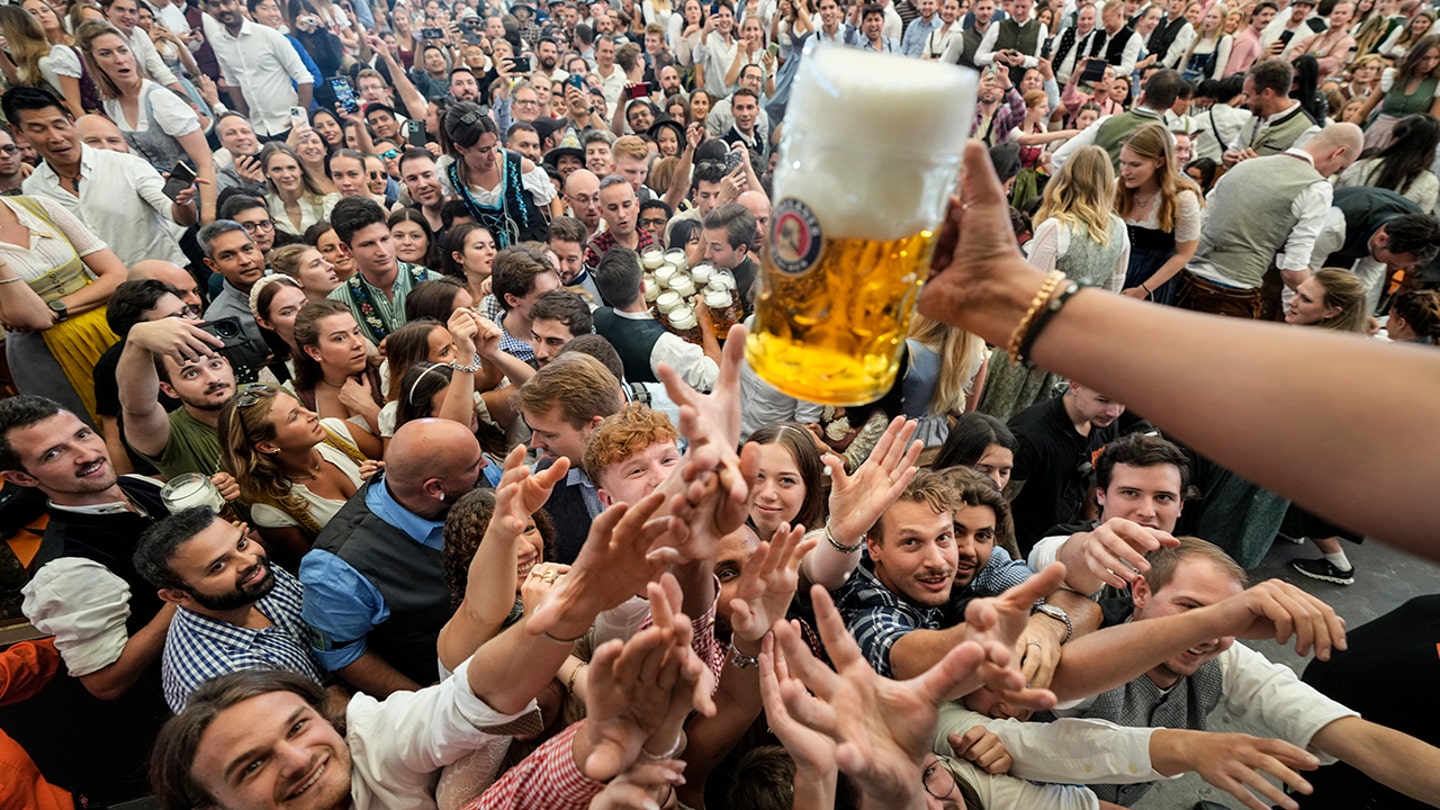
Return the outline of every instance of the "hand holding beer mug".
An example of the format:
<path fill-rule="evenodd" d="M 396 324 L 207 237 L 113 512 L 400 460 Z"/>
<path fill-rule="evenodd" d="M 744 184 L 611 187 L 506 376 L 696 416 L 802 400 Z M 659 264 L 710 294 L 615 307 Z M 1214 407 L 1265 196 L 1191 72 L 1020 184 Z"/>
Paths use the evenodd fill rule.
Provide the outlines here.
<path fill-rule="evenodd" d="M 961 155 L 973 123 L 977 74 L 957 66 L 865 52 L 857 49 L 820 46 L 807 53 L 795 80 L 774 182 L 776 203 L 758 291 L 755 328 L 747 340 L 747 360 L 760 376 L 786 394 L 817 403 L 851 407 L 876 401 L 894 385 L 900 352 L 934 248 L 934 236 L 956 184 Z"/>

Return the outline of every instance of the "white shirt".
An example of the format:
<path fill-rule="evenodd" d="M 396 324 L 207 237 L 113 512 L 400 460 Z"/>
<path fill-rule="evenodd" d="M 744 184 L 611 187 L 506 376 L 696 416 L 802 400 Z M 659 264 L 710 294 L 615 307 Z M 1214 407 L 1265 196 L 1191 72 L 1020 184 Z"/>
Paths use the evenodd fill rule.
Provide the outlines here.
<path fill-rule="evenodd" d="M 23 590 L 23 612 L 38 630 L 55 636 L 55 643 L 72 677 L 83 677 L 103 669 L 119 659 L 129 638 L 126 622 L 130 614 L 130 590 L 126 582 L 103 565 L 91 559 L 79 557 L 63 557 L 43 565 Z"/>
<path fill-rule="evenodd" d="M 700 347 L 666 330 L 658 339 L 652 348 L 649 359 L 652 372 L 658 376 L 658 367 L 662 362 L 671 365 L 689 385 L 701 391 L 710 391 L 718 378 L 719 369 L 714 360 L 706 356 Z M 628 320 L 645 321 L 654 319 L 648 312 L 627 312 L 615 310 L 615 315 Z"/>
<path fill-rule="evenodd" d="M 1226 147 L 1240 137 L 1241 132 L 1254 116 L 1249 110 L 1243 107 L 1235 107 L 1222 103 L 1216 103 L 1205 111 L 1197 113 L 1191 117 L 1198 125 L 1192 134 L 1192 150 L 1194 158 L 1205 157 L 1220 162 Z"/>
<path fill-rule="evenodd" d="M 1278 41 L 1285 31 L 1293 31 L 1292 40 L 1304 37 L 1316 32 L 1307 23 L 1309 19 L 1318 16 L 1314 11 L 1297 25 L 1291 25 L 1292 13 L 1287 10 L 1274 18 L 1264 30 L 1260 37 L 1261 46 L 1268 49 L 1270 45 Z"/>
<path fill-rule="evenodd" d="M 1049 218 L 1036 227 L 1033 238 L 1027 246 L 1031 249 L 1028 260 L 1031 265 L 1046 272 L 1056 269 L 1058 261 L 1067 255 L 1072 239 L 1071 230 L 1057 219 Z M 1111 213 L 1111 238 L 1119 236 L 1124 246 L 1104 288 L 1117 295 L 1121 292 L 1129 261 L 1130 249 L 1128 233 L 1119 217 Z M 1117 223 L 1122 227 L 1115 227 Z"/>
<path fill-rule="evenodd" d="M 190 25 L 186 17 L 181 3 L 177 2 L 167 2 L 164 7 L 152 2 L 151 7 L 174 35 L 180 36 L 190 29 Z"/>
<path fill-rule="evenodd" d="M 1176 69 L 1181 69 L 1181 62 L 1195 40 L 1196 34 L 1194 27 L 1187 21 L 1181 28 L 1172 42 L 1164 58 L 1161 63 L 1167 68 Z M 1162 25 L 1169 23 L 1168 19 L 1162 21 Z"/>
<path fill-rule="evenodd" d="M 177 79 L 165 64 L 147 33 L 137 25 L 125 39 L 135 58 L 137 66 L 143 76 L 163 85 L 177 84 Z"/>
<path fill-rule="evenodd" d="M 56 200 L 106 242 L 126 266 L 148 259 L 162 259 L 183 266 L 189 264 L 167 224 L 171 221 L 172 201 L 163 194 L 164 179 L 154 167 L 139 157 L 107 150 L 97 150 L 81 143 L 81 166 L 78 198 L 60 186 L 59 177 L 48 163 L 44 162 L 21 185 L 25 194 Z"/>
<path fill-rule="evenodd" d="M 608 112 L 613 113 L 617 104 L 621 103 L 621 98 L 627 82 L 625 71 L 620 68 L 618 64 L 612 64 L 611 71 L 608 76 L 601 75 L 597 67 L 595 74 L 601 78 L 601 90 L 604 96 Z"/>
<path fill-rule="evenodd" d="M 54 44 L 48 54 L 38 59 L 38 66 L 45 83 L 63 99 L 63 88 L 60 81 L 61 76 L 78 80 L 83 76 L 80 60 L 75 51 L 62 44 Z"/>
<path fill-rule="evenodd" d="M 999 21 L 993 20 L 977 48 L 974 60 L 977 65 L 984 66 L 994 63 L 994 53 L 1000 28 Z M 1038 64 L 1038 56 L 1049 35 L 1045 24 L 1039 24 L 1039 30 L 1034 53 L 1024 54 L 1023 66 L 1027 68 L 1034 67 Z"/>
<path fill-rule="evenodd" d="M 299 96 L 291 84 L 292 80 L 298 84 L 313 84 L 313 78 L 289 40 L 276 30 L 245 20 L 238 36 L 232 36 L 226 28 L 207 14 L 204 19 L 205 34 L 213 49 L 226 84 L 240 89 L 249 107 L 250 121 L 258 136 L 274 136 L 290 130 L 289 108 L 298 104 Z"/>
<path fill-rule="evenodd" d="M 1340 249 L 1344 244 L 1348 234 L 1348 225 L 1341 209 L 1332 206 L 1326 213 L 1320 232 L 1315 241 L 1308 268 L 1312 274 L 1325 267 L 1325 261 L 1329 255 Z M 1368 255 L 1354 262 L 1353 267 L 1345 268 L 1351 270 L 1359 279 L 1367 291 L 1367 298 L 1373 306 L 1378 300 L 1381 282 L 1386 276 L 1387 265 Z M 1287 304 L 1295 292 L 1286 287 L 1282 292 L 1282 303 Z"/>
<path fill-rule="evenodd" d="M 1259 653 L 1237 641 L 1214 659 L 1220 666 L 1222 675 L 1222 698 L 1216 709 L 1228 712 L 1236 722 L 1255 735 L 1280 739 L 1309 750 L 1321 759 L 1321 764 L 1333 764 L 1337 759 L 1309 747 L 1313 736 L 1330 723 L 1346 717 L 1359 717 L 1358 713 L 1333 700 L 1301 681 L 1289 667 L 1271 662 Z M 1053 711 L 1058 717 L 1082 716 L 1096 698 L 1091 697 L 1077 702 L 1062 704 Z"/>
<path fill-rule="evenodd" d="M 937 752 L 949 754 L 947 735 L 951 733 L 963 734 L 976 726 L 982 726 L 999 737 L 1012 757 L 1010 776 L 1040 782 L 1098 784 L 1134 784 L 1170 778 L 1155 770 L 1150 757 L 1150 738 L 1157 729 L 1145 727 L 1124 727 L 1101 719 L 1063 718 L 1047 723 L 991 718 L 967 709 L 958 701 L 941 704 L 935 746 Z"/>
<path fill-rule="evenodd" d="M 701 66 L 705 81 L 703 89 L 715 100 L 729 95 L 730 87 L 725 82 L 725 75 L 735 58 L 740 42 L 736 37 L 728 46 L 722 35 L 716 31 L 711 31 L 694 50 L 694 61 Z"/>
<path fill-rule="evenodd" d="M 437 771 L 475 750 L 508 747 L 513 730 L 501 728 L 539 710 L 533 699 L 523 711 L 513 714 L 500 714 L 473 693 L 468 682 L 468 659 L 457 667 L 452 678 L 419 690 L 397 692 L 382 701 L 361 693 L 354 696 L 346 707 L 346 739 L 352 759 L 351 806 L 353 810 L 434 810 L 437 806 L 434 794 Z M 538 729 L 538 715 L 531 724 Z"/>
<path fill-rule="evenodd" d="M 106 114 L 122 132 L 147 132 L 153 122 L 159 129 L 175 139 L 200 129 L 200 123 L 194 110 L 174 92 L 149 80 L 142 80 L 141 97 L 138 109 L 139 115 L 135 126 L 131 126 L 125 115 L 121 102 L 117 99 L 103 100 L 102 105 Z M 147 101 L 154 120 L 145 117 Z"/>

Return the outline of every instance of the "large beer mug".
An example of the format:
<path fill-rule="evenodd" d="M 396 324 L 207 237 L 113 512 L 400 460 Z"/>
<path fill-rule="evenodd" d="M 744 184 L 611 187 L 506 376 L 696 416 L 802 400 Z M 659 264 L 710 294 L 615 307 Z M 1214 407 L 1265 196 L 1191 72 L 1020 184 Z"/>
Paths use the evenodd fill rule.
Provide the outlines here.
<path fill-rule="evenodd" d="M 774 207 L 756 304 L 756 322 L 747 344 L 747 359 L 759 375 L 787 395 L 818 403 L 849 406 L 871 403 L 891 389 L 919 291 L 927 276 L 936 232 L 956 185 L 963 148 L 973 124 L 977 77 L 973 71 L 948 64 L 823 45 L 807 50 L 794 81 L 774 181 Z"/>
<path fill-rule="evenodd" d="M 160 496 L 169 513 L 174 514 L 185 509 L 200 506 L 207 506 L 218 514 L 225 508 L 226 502 L 219 491 L 207 476 L 194 472 L 183 474 L 169 480 L 161 489 Z"/>

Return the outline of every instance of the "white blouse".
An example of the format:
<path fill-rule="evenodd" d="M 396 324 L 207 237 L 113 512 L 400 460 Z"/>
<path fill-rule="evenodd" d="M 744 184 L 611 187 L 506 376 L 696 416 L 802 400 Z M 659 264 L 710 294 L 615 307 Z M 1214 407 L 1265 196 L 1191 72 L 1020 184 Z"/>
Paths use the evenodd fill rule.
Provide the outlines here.
<path fill-rule="evenodd" d="M 40 58 L 38 64 L 42 77 L 51 89 L 63 97 L 63 90 L 60 80 L 62 76 L 79 80 L 82 76 L 82 70 L 80 61 L 74 50 L 67 46 L 60 44 L 54 44 L 47 55 Z"/>
<path fill-rule="evenodd" d="M 322 527 L 346 504 L 345 500 L 333 500 L 316 495 L 302 483 L 294 482 L 292 488 L 308 505 L 311 518 Z M 324 461 L 340 469 L 357 489 L 363 483 L 359 475 L 359 466 L 349 455 L 327 443 L 323 442 L 316 446 Z M 257 526 L 267 528 L 291 527 L 299 525 L 292 517 L 279 508 L 265 504 L 254 504 L 251 508 L 252 518 Z M 335 419 L 323 419 L 320 423 L 345 440 L 352 441 L 351 434 L 343 421 Z"/>
<path fill-rule="evenodd" d="M 537 164 L 528 172 L 521 175 L 522 187 L 531 193 L 535 205 L 548 205 L 556 196 L 556 191 L 547 173 Z M 499 206 L 506 179 L 502 172 L 500 182 L 494 188 L 488 189 L 474 185 L 467 186 L 470 194 L 477 204 L 488 206 Z M 455 161 L 449 155 L 441 157 L 437 164 L 437 174 L 441 177 L 444 190 L 447 196 L 457 196 L 456 190 L 451 185 L 449 179 L 449 166 Z"/>
<path fill-rule="evenodd" d="M 29 197 L 41 205 L 54 223 L 52 227 L 8 197 L 0 197 L 0 201 L 10 208 L 21 224 L 30 231 L 28 245 L 22 246 L 0 240 L 0 258 L 7 262 L 21 278 L 28 282 L 38 279 L 72 260 L 76 254 L 82 257 L 107 249 L 107 245 L 58 202 L 42 197 Z M 94 279 L 87 266 L 86 271 Z"/>

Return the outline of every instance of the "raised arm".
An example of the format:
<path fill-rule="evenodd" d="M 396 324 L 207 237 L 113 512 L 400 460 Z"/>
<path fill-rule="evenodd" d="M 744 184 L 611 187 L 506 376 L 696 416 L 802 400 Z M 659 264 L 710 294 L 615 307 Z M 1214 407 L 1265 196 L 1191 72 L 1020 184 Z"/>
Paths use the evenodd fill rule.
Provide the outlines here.
<path fill-rule="evenodd" d="M 176 318 L 165 318 L 135 325 L 128 335 L 117 366 L 117 379 L 124 423 L 125 438 L 134 449 L 147 456 L 157 457 L 162 454 L 170 439 L 170 425 L 167 413 L 158 401 L 160 381 L 156 366 L 156 355 L 165 355 L 179 362 L 186 362 L 212 353 L 221 347 L 219 339 L 191 324 Z"/>

